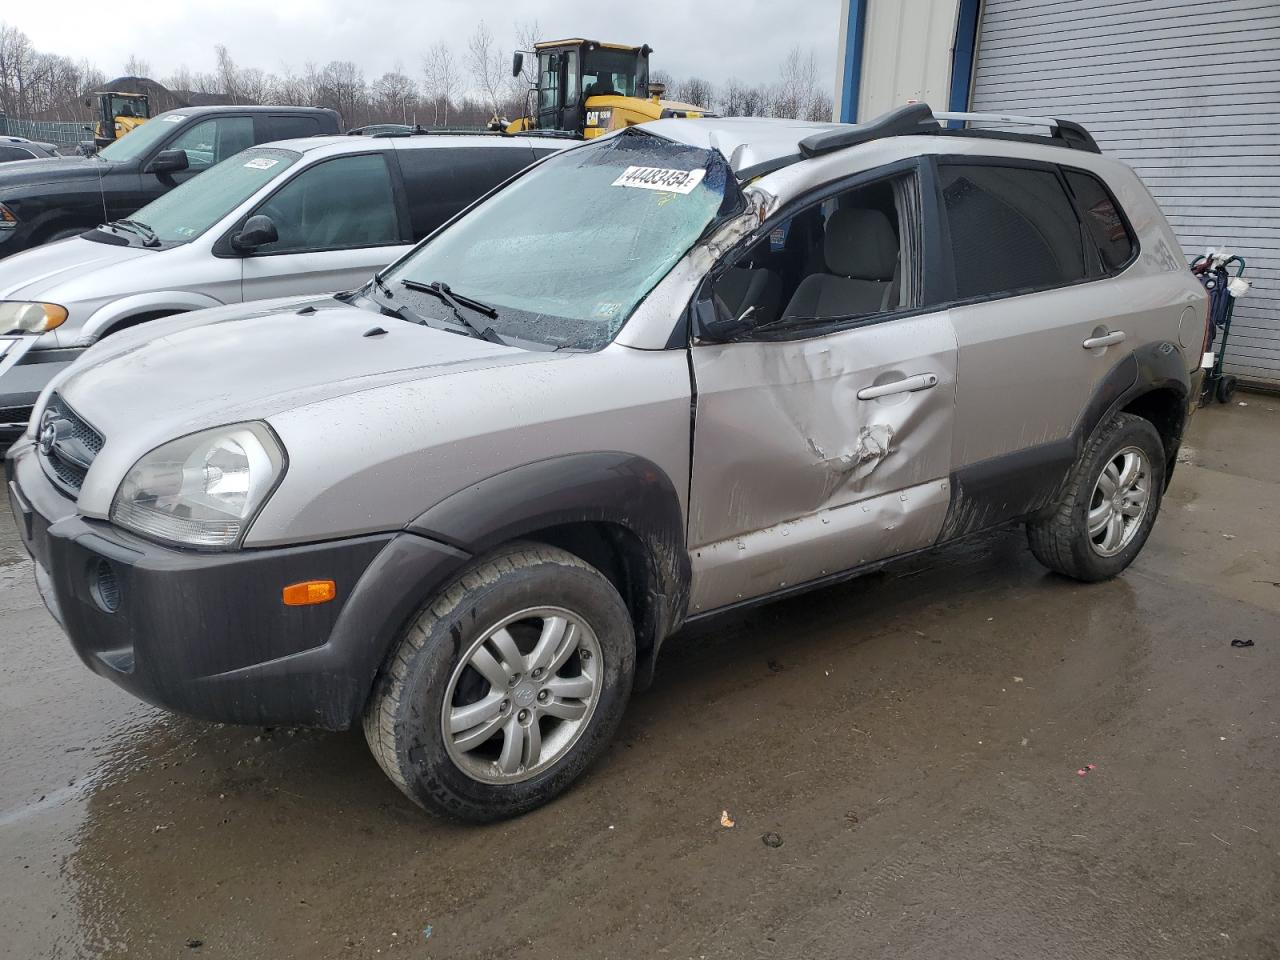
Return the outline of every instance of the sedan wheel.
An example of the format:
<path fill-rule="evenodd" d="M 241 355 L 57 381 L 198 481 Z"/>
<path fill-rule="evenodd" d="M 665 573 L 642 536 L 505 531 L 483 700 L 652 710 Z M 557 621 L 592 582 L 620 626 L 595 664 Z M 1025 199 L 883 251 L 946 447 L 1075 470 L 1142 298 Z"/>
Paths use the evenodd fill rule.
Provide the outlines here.
<path fill-rule="evenodd" d="M 1136 447 L 1127 447 L 1114 455 L 1104 468 L 1094 488 L 1088 518 L 1088 534 L 1094 550 L 1102 557 L 1110 557 L 1119 553 L 1131 542 L 1144 521 L 1151 496 L 1151 469 L 1146 454 Z"/>

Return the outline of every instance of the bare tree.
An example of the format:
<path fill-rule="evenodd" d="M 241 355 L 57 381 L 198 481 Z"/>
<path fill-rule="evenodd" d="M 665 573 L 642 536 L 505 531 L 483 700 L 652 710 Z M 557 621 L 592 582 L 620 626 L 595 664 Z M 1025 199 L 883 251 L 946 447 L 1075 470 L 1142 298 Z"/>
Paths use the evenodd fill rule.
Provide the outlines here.
<path fill-rule="evenodd" d="M 714 101 L 714 86 L 708 81 L 694 76 L 679 83 L 672 94 L 674 99 L 691 105 L 709 108 Z"/>
<path fill-rule="evenodd" d="M 484 21 L 480 21 L 468 41 L 468 64 L 476 89 L 491 107 L 493 116 L 498 117 L 502 112 L 501 101 L 505 92 L 505 73 L 502 55 L 498 50 L 493 35 Z"/>
<path fill-rule="evenodd" d="M 433 109 L 433 125 L 449 125 L 449 112 L 459 93 L 460 83 L 460 72 L 451 48 L 443 41 L 437 41 L 428 51 L 423 63 L 424 81 L 424 93 L 427 99 L 431 101 Z"/>
<path fill-rule="evenodd" d="M 148 77 L 150 73 L 150 63 L 146 60 L 137 56 L 136 54 L 131 54 L 125 63 L 124 68 L 124 75 L 134 77 Z"/>
<path fill-rule="evenodd" d="M 193 87 L 193 73 L 186 64 L 182 64 L 171 74 L 161 82 L 172 91 L 191 91 Z"/>
<path fill-rule="evenodd" d="M 240 99 L 239 80 L 237 68 L 225 45 L 219 44 L 215 46 L 216 62 L 216 74 L 219 92 L 231 99 L 232 103 L 238 103 Z"/>
<path fill-rule="evenodd" d="M 775 105 L 775 116 L 799 119 L 808 116 L 812 111 L 813 102 L 817 93 L 817 68 L 815 54 L 811 49 L 806 53 L 798 46 L 794 46 L 788 53 L 782 65 L 777 99 Z"/>
<path fill-rule="evenodd" d="M 376 102 L 379 119 L 390 119 L 409 124 L 411 114 L 416 118 L 416 111 L 418 91 L 412 79 L 403 73 L 399 64 L 395 70 L 383 74 L 372 86 L 372 92 Z"/>

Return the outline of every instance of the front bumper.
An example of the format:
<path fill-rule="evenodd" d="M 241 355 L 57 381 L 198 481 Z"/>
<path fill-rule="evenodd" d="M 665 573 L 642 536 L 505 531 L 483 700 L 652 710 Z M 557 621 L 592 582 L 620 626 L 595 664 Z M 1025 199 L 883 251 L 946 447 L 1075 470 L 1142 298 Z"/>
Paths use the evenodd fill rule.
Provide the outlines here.
<path fill-rule="evenodd" d="M 470 559 L 466 553 L 410 533 L 388 533 L 285 548 L 206 553 L 162 547 L 131 535 L 106 522 L 85 518 L 44 476 L 33 445 L 25 440 L 11 451 L 6 462 L 9 497 L 22 540 L 37 565 L 36 579 L 47 606 L 63 627 L 78 655 L 90 669 L 154 705 L 214 721 L 268 725 L 304 725 L 343 730 L 358 722 L 377 673 L 407 621 L 445 580 Z M 285 607 L 280 596 L 284 585 L 311 579 L 334 579 L 338 596 L 327 604 Z"/>

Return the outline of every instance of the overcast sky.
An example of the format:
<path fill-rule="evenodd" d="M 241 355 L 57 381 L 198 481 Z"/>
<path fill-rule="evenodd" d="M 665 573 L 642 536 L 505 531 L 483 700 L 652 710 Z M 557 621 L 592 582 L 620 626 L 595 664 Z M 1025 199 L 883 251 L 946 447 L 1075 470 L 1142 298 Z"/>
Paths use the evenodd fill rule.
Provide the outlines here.
<path fill-rule="evenodd" d="M 439 38 L 451 41 L 460 55 L 478 19 L 484 19 L 504 50 L 514 47 L 514 23 L 537 20 L 543 39 L 571 36 L 653 46 L 652 68 L 680 77 L 695 75 L 719 83 L 733 76 L 746 81 L 774 81 L 787 50 L 797 44 L 816 53 L 823 88 L 833 88 L 840 0 L 810 0 L 804 3 L 763 0 L 705 3 L 653 0 L 624 4 L 611 0 L 428 0 L 419 3 L 394 0 L 167 0 L 122 8 L 94 0 L 21 1 L 0 6 L 0 19 L 25 31 L 38 49 L 93 61 L 109 78 L 120 74 L 131 53 L 150 63 L 153 78 L 162 79 L 183 63 L 196 73 L 214 69 L 213 44 L 224 43 L 238 65 L 280 73 L 285 64 L 298 71 L 306 61 L 352 60 L 363 68 L 369 81 L 400 63 L 406 72 L 420 81 L 422 52 Z"/>

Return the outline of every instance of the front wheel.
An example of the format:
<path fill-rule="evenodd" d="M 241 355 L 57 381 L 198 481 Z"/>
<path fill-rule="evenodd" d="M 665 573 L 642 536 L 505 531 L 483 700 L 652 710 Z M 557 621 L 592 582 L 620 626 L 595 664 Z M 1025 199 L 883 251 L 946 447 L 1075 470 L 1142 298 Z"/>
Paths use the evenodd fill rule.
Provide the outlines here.
<path fill-rule="evenodd" d="M 604 749 L 625 710 L 634 677 L 635 645 L 630 615 L 616 589 L 599 571 L 565 550 L 529 543 L 510 547 L 466 569 L 410 624 L 378 682 L 364 719 L 365 736 L 379 764 L 403 792 L 430 812 L 478 822 L 514 816 L 544 804 L 569 786 Z"/>
<path fill-rule="evenodd" d="M 1155 522 L 1164 489 L 1165 458 L 1162 440 L 1149 420 L 1121 412 L 1096 431 L 1072 469 L 1062 495 L 1050 514 L 1027 523 L 1028 540 L 1034 556 L 1048 568 L 1081 581 L 1105 580 L 1122 572 L 1141 550 Z"/>

